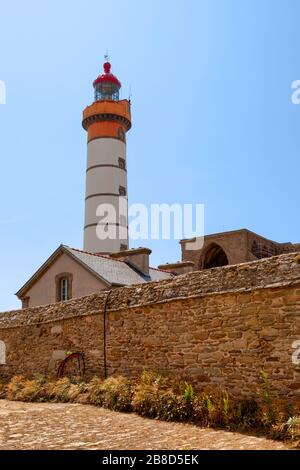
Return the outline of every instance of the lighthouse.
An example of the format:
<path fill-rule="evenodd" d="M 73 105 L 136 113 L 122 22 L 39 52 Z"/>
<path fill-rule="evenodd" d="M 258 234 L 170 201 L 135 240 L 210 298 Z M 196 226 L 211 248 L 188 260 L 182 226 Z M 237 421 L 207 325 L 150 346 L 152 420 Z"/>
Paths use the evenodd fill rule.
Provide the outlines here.
<path fill-rule="evenodd" d="M 87 131 L 87 159 L 85 205 L 84 240 L 84 250 L 93 253 L 113 253 L 128 249 L 127 181 L 126 146 L 126 133 L 131 127 L 131 113 L 129 100 L 120 100 L 119 95 L 121 84 L 117 77 L 111 73 L 111 64 L 106 60 L 103 66 L 104 70 L 93 83 L 94 91 L 94 102 L 83 111 L 82 127 Z"/>

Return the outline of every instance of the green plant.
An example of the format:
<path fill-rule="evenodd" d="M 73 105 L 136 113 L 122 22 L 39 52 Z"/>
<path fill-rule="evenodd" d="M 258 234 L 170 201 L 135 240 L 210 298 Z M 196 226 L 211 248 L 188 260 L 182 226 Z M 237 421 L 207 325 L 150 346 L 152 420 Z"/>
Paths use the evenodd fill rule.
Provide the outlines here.
<path fill-rule="evenodd" d="M 275 421 L 275 413 L 273 405 L 273 402 L 270 389 L 270 386 L 267 373 L 261 369 L 260 374 L 261 378 L 263 382 L 262 393 L 262 401 L 265 409 L 264 410 L 262 414 L 262 424 L 267 427 L 271 426 Z"/>
<path fill-rule="evenodd" d="M 275 439 L 286 440 L 288 439 L 293 440 L 298 436 L 299 436 L 299 421 L 297 417 L 298 416 L 291 416 L 287 421 L 273 425 L 272 427 L 271 434 L 270 432 L 271 437 Z"/>
<path fill-rule="evenodd" d="M 230 418 L 230 399 L 227 390 L 224 390 L 222 398 L 222 413 L 224 421 L 225 424 L 229 422 Z"/>
<path fill-rule="evenodd" d="M 185 421 L 189 419 L 191 413 L 190 404 L 187 403 L 184 397 L 175 394 L 171 388 L 167 390 L 158 392 L 156 400 L 156 413 L 158 418 L 167 421 Z"/>
<path fill-rule="evenodd" d="M 209 393 L 205 393 L 195 397 L 193 403 L 193 415 L 196 420 L 203 426 L 209 426 L 213 421 L 215 408 L 212 401 L 212 397 Z"/>
<path fill-rule="evenodd" d="M 140 380 L 141 384 L 150 385 L 151 385 L 155 382 L 156 378 L 156 374 L 153 373 L 155 372 L 149 371 L 146 369 L 144 369 L 141 374 Z"/>
<path fill-rule="evenodd" d="M 186 404 L 192 406 L 193 401 L 195 397 L 195 391 L 192 385 L 185 382 L 186 387 L 185 388 L 184 393 L 184 397 Z"/>
<path fill-rule="evenodd" d="M 213 401 L 212 403 L 212 398 L 210 395 L 204 394 L 202 398 L 203 409 L 205 413 L 206 413 L 208 417 L 211 417 L 214 410 Z"/>
<path fill-rule="evenodd" d="M 296 431 L 299 427 L 299 421 L 297 416 L 292 416 L 290 417 L 289 417 L 285 424 L 286 424 L 287 430 L 290 435 L 291 435 L 292 439 L 293 439 Z"/>
<path fill-rule="evenodd" d="M 158 386 L 158 387 L 165 388 L 167 387 L 170 381 L 170 378 L 160 373 L 154 371 L 150 371 L 146 369 L 144 369 L 141 374 L 140 379 L 140 383 L 148 385 L 152 385 L 154 384 Z"/>

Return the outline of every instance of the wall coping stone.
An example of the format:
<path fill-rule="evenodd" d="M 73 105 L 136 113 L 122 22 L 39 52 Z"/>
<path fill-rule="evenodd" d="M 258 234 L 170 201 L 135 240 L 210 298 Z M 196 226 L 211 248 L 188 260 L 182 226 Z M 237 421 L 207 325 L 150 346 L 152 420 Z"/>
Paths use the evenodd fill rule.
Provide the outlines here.
<path fill-rule="evenodd" d="M 296 286 L 300 285 L 300 265 L 298 253 L 289 253 L 256 261 L 192 272 L 169 279 L 121 287 L 108 291 L 104 291 L 80 298 L 53 304 L 0 313 L 0 329 L 7 329 L 54 322 L 71 318 L 102 314 L 105 308 L 109 312 L 115 312 L 155 304 L 181 300 L 188 300 L 193 298 L 236 293 L 237 294 L 263 289 L 276 289 Z"/>

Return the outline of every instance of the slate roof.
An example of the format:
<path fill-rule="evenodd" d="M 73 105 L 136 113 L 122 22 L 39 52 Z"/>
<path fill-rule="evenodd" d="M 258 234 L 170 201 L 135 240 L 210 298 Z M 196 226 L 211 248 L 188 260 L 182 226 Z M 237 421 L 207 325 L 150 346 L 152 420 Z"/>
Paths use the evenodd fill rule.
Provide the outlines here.
<path fill-rule="evenodd" d="M 128 285 L 166 279 L 171 277 L 172 275 L 168 272 L 152 268 L 149 268 L 149 276 L 146 276 L 126 263 L 126 262 L 103 255 L 98 255 L 80 250 L 64 246 L 64 248 L 80 261 L 87 266 L 110 284 Z"/>
<path fill-rule="evenodd" d="M 110 258 L 108 255 L 102 255 L 86 252 L 82 250 L 71 248 L 65 245 L 60 245 L 58 248 L 25 284 L 21 288 L 16 294 L 19 297 L 23 295 L 31 286 L 48 268 L 62 252 L 68 254 L 90 272 L 103 281 L 109 286 L 112 285 L 116 286 L 129 285 L 166 279 L 173 276 L 169 272 L 153 268 L 149 268 L 149 276 L 145 275 L 124 261 L 117 259 Z"/>

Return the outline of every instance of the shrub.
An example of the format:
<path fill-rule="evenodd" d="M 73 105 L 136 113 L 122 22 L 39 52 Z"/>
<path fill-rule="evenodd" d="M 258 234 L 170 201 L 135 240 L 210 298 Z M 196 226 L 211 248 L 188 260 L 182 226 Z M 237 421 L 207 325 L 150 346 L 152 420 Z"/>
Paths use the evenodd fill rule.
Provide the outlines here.
<path fill-rule="evenodd" d="M 239 429 L 248 429 L 253 428 L 258 426 L 260 421 L 259 412 L 260 412 L 258 404 L 256 400 L 252 399 L 246 399 L 239 401 L 235 404 L 233 414 L 233 427 L 237 427 Z"/>
<path fill-rule="evenodd" d="M 160 376 L 156 374 L 152 371 L 148 371 L 147 369 L 144 369 L 142 372 L 140 379 L 141 384 L 147 385 L 151 385 L 157 382 L 157 377 L 159 382 L 161 376 Z"/>
<path fill-rule="evenodd" d="M 22 400 L 22 396 L 21 394 L 24 387 L 24 384 L 26 380 L 24 376 L 20 375 L 17 375 L 12 378 L 8 384 L 7 389 L 7 398 L 10 400 Z"/>
<path fill-rule="evenodd" d="M 290 416 L 286 421 L 273 425 L 271 430 L 270 435 L 273 439 L 288 440 L 286 439 L 294 440 L 300 437 L 300 425 L 299 418 L 296 416 Z"/>
<path fill-rule="evenodd" d="M 201 394 L 196 396 L 193 402 L 193 414 L 195 419 L 203 426 L 231 427 L 234 419 L 234 408 L 229 393 L 225 390 L 216 389 L 215 391 L 206 391 Z"/>
<path fill-rule="evenodd" d="M 98 377 L 94 377 L 87 385 L 88 402 L 91 404 L 98 406 L 102 406 L 103 402 L 103 394 L 102 385 L 103 381 L 99 378 Z"/>
<path fill-rule="evenodd" d="M 43 395 L 42 386 L 38 381 L 34 380 L 26 380 L 23 385 L 23 388 L 20 389 L 17 399 L 23 401 L 28 402 L 32 402 L 39 401 Z"/>
<path fill-rule="evenodd" d="M 194 399 L 193 408 L 195 418 L 199 421 L 201 425 L 206 426 L 208 426 L 212 424 L 214 420 L 214 412 L 215 408 L 213 404 L 212 397 L 210 394 L 204 393 L 203 395 L 199 395 Z"/>
<path fill-rule="evenodd" d="M 34 401 L 45 401 L 87 403 L 119 411 L 134 411 L 140 415 L 168 421 L 196 421 L 202 426 L 208 426 L 221 427 L 233 430 L 263 430 L 268 436 L 278 439 L 292 439 L 294 444 L 300 443 L 300 422 L 295 408 L 292 403 L 273 402 L 268 377 L 262 370 L 260 374 L 263 382 L 260 401 L 253 399 L 238 400 L 231 397 L 227 391 L 216 388 L 207 389 L 201 393 L 196 393 L 193 386 L 184 380 L 144 370 L 138 383 L 134 385 L 131 381 L 121 376 L 109 378 L 105 380 L 95 377 L 88 383 L 82 381 L 75 383 L 66 377 L 58 380 L 50 380 L 41 375 L 35 375 L 31 380 L 21 375 L 13 377 L 7 385 L 0 383 L 0 398 L 7 398 L 11 400 Z"/>
<path fill-rule="evenodd" d="M 0 382 L 0 399 L 5 399 L 7 395 L 7 384 Z"/>
<path fill-rule="evenodd" d="M 69 391 L 71 386 L 71 382 L 69 378 L 65 377 L 56 381 L 49 382 L 45 385 L 44 390 L 45 395 L 51 400 L 55 401 L 56 402 L 68 402 L 69 400 Z"/>
<path fill-rule="evenodd" d="M 68 401 L 73 402 L 78 402 L 83 404 L 88 402 L 88 395 L 87 390 L 88 392 L 87 384 L 84 382 L 80 382 L 76 384 L 71 383 L 70 388 L 69 388 L 67 393 L 68 397 Z"/>
<path fill-rule="evenodd" d="M 158 392 L 158 388 L 156 384 L 150 384 L 141 382 L 136 388 L 132 401 L 132 407 L 134 411 L 140 415 L 149 417 L 153 418 L 157 416 L 157 406 Z"/>
<path fill-rule="evenodd" d="M 154 385 L 158 387 L 159 388 L 168 388 L 170 385 L 171 379 L 170 377 L 154 371 L 150 371 L 146 369 L 144 369 L 140 377 L 140 382 L 141 384 L 150 385 Z"/>
<path fill-rule="evenodd" d="M 165 391 L 159 391 L 157 395 L 156 402 L 156 416 L 160 419 L 167 421 L 185 421 L 191 417 L 191 402 L 187 402 L 184 396 L 176 395 L 172 389 L 169 389 Z"/>
<path fill-rule="evenodd" d="M 26 378 L 21 375 L 13 377 L 7 386 L 6 390 L 7 398 L 11 400 L 23 401 L 28 402 L 40 401 L 44 401 L 48 398 L 46 397 L 44 387 L 46 382 L 46 378 L 44 376 L 40 375 L 35 376 L 35 378 L 31 379 Z"/>
<path fill-rule="evenodd" d="M 102 403 L 104 407 L 114 410 L 119 411 L 130 411 L 133 392 L 132 386 L 130 382 L 124 377 L 119 376 L 117 377 L 111 377 L 105 380 L 102 385 Z"/>

